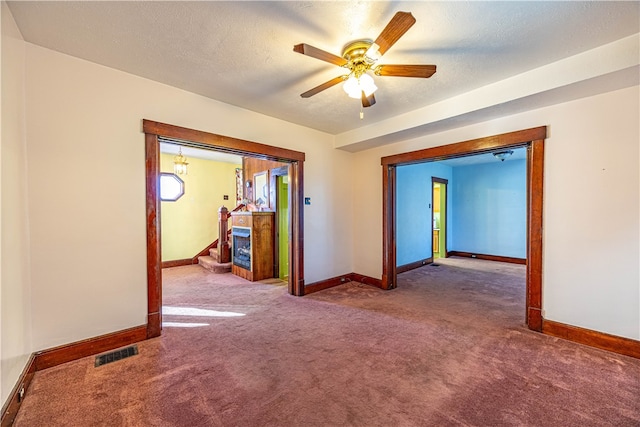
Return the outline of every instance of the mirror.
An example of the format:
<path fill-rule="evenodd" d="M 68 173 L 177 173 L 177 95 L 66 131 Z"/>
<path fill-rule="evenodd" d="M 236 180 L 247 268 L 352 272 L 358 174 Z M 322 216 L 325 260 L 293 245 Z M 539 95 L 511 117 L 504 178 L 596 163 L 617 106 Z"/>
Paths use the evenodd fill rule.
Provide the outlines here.
<path fill-rule="evenodd" d="M 253 178 L 253 200 L 256 206 L 263 208 L 269 206 L 269 191 L 267 177 L 267 171 L 254 174 Z"/>

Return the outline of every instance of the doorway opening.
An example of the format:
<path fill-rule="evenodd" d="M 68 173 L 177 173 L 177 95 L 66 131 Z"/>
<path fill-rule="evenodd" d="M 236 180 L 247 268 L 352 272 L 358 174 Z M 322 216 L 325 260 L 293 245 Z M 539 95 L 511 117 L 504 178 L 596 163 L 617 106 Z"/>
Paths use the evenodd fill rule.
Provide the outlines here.
<path fill-rule="evenodd" d="M 389 156 L 382 158 L 383 176 L 382 186 L 383 190 L 383 256 L 382 289 L 393 289 L 397 286 L 396 247 L 396 170 L 399 166 L 429 161 L 433 161 L 484 153 L 490 153 L 500 149 L 527 147 L 527 175 L 526 180 L 527 206 L 526 297 L 525 322 L 531 330 L 542 331 L 543 320 L 542 315 L 542 258 L 544 147 L 547 131 L 545 126 L 534 128 L 497 135 L 431 148 Z"/>
<path fill-rule="evenodd" d="M 296 151 L 180 127 L 152 121 L 144 119 L 142 124 L 145 135 L 145 157 L 147 228 L 147 301 L 148 305 L 147 324 L 147 338 L 160 336 L 162 321 L 162 294 L 160 208 L 159 186 L 160 162 L 160 141 L 203 149 L 220 151 L 247 157 L 287 163 L 288 188 L 290 195 L 288 202 L 288 234 L 289 238 L 288 253 L 288 292 L 293 295 L 304 296 L 303 227 L 303 170 L 305 154 Z"/>
<path fill-rule="evenodd" d="M 270 186 L 273 200 L 272 209 L 276 212 L 275 223 L 275 277 L 279 278 L 284 281 L 288 281 L 289 261 L 289 180 L 288 167 L 280 167 L 269 170 L 270 180 Z"/>
<path fill-rule="evenodd" d="M 433 259 L 444 258 L 448 257 L 447 248 L 447 190 L 448 180 L 434 177 L 432 177 L 432 222 L 432 245 Z"/>
<path fill-rule="evenodd" d="M 277 177 L 277 236 L 276 240 L 278 260 L 277 265 L 277 276 L 284 281 L 288 280 L 289 261 L 288 256 L 288 245 L 289 241 L 288 230 L 288 175 Z"/>

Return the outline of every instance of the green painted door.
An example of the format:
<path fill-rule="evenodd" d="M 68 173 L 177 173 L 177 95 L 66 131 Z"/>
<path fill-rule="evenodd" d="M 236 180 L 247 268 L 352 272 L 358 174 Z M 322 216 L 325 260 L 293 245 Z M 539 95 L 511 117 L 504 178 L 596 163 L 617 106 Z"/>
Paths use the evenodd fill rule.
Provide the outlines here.
<path fill-rule="evenodd" d="M 438 257 L 446 257 L 446 234 L 447 226 L 446 222 L 447 214 L 446 210 L 447 204 L 447 184 L 441 183 L 440 184 L 440 233 L 439 240 Z"/>
<path fill-rule="evenodd" d="M 277 203 L 278 241 L 278 264 L 279 278 L 285 280 L 288 278 L 289 264 L 289 233 L 288 190 L 288 176 L 276 176 L 277 188 Z"/>

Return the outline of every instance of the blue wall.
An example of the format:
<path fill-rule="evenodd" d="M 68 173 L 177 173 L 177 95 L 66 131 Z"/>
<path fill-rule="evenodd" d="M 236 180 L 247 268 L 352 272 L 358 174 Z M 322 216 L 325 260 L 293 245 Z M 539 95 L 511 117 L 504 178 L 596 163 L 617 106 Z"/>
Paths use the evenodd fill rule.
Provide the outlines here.
<path fill-rule="evenodd" d="M 432 233 L 432 210 L 430 206 L 432 198 L 432 177 L 447 179 L 449 183 L 448 190 L 452 184 L 452 168 L 437 162 L 430 162 L 413 165 L 401 166 L 397 167 L 396 182 L 396 262 L 398 266 L 425 259 L 433 256 L 431 243 Z M 452 220 L 451 211 L 451 198 L 449 193 L 447 212 L 447 220 L 450 225 Z M 451 246 L 451 239 L 447 235 L 448 247 Z"/>
<path fill-rule="evenodd" d="M 452 239 L 448 249 L 466 252 L 522 258 L 526 258 L 526 160 L 509 160 L 502 162 L 495 162 L 476 165 L 453 167 L 453 185 L 449 186 L 453 217 L 449 234 Z"/>

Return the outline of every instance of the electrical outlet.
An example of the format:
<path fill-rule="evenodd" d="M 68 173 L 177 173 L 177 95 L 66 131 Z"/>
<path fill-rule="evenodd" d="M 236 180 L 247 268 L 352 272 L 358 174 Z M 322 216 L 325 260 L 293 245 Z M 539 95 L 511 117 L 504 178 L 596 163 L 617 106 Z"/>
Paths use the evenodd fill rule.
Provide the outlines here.
<path fill-rule="evenodd" d="M 471 258 L 477 258 L 477 257 L 474 253 L 473 255 L 472 253 Z"/>
<path fill-rule="evenodd" d="M 22 386 L 19 391 L 18 394 L 18 403 L 20 403 L 24 398 L 25 391 L 24 386 Z"/>
<path fill-rule="evenodd" d="M 342 283 L 346 282 L 346 278 L 345 277 L 341 277 L 341 280 L 340 278 L 341 283 Z"/>

